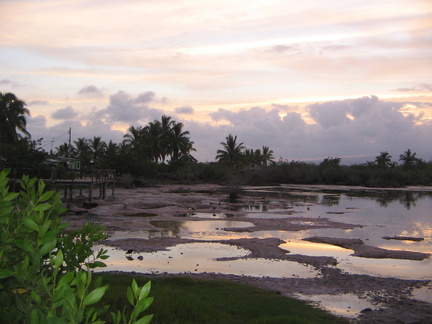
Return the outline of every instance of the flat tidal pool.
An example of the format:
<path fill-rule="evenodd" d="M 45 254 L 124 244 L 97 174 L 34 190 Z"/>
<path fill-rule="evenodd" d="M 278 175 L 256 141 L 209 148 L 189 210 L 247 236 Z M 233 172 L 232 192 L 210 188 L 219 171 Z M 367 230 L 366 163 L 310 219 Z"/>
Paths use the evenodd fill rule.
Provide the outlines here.
<path fill-rule="evenodd" d="M 257 259 L 216 260 L 222 258 L 244 257 L 250 254 L 248 250 L 225 244 L 200 242 L 196 243 L 179 244 L 175 246 L 168 247 L 166 251 L 125 254 L 126 251 L 104 246 L 95 246 L 96 249 L 103 248 L 108 250 L 108 254 L 110 258 L 106 260 L 107 268 L 100 268 L 100 270 L 117 271 L 134 271 L 144 273 L 180 273 L 184 272 L 197 273 L 204 273 L 204 272 L 228 274 L 262 277 L 266 276 L 275 277 L 315 278 L 320 272 L 311 267 L 294 262 L 277 260 Z"/>
<path fill-rule="evenodd" d="M 226 240 L 244 238 L 278 238 L 286 242 L 279 247 L 287 250 L 287 253 L 314 256 L 331 256 L 338 260 L 336 267 L 347 273 L 396 278 L 432 280 L 432 257 L 421 261 L 365 258 L 352 256 L 353 251 L 328 244 L 312 243 L 301 239 L 314 236 L 354 239 L 361 239 L 364 244 L 391 250 L 402 250 L 432 254 L 432 192 L 373 191 L 364 193 L 347 191 L 309 191 L 278 187 L 276 193 L 270 188 L 252 192 L 251 197 L 265 197 L 265 201 L 242 208 L 246 216 L 242 221 L 234 220 L 222 213 L 192 213 L 184 216 L 197 219 L 181 221 L 181 218 L 173 218 L 173 221 L 151 221 L 160 230 L 152 231 L 111 232 L 111 239 L 131 238 L 174 237 L 197 240 L 197 243 L 181 244 L 167 248 L 169 250 L 150 253 L 134 253 L 126 258 L 125 251 L 107 247 L 110 257 L 104 270 L 133 271 L 147 273 L 180 273 L 184 272 L 199 273 L 207 272 L 262 277 L 287 277 L 310 278 L 320 276 L 320 272 L 308 266 L 289 261 L 258 259 L 242 259 L 222 261 L 217 258 L 234 258 L 247 256 L 250 251 L 226 244 L 205 242 L 212 240 Z M 315 302 L 337 314 L 355 318 L 363 308 L 375 308 L 366 298 L 350 295 L 316 295 L 298 297 Z M 348 230 L 329 228 L 298 231 L 276 231 L 279 218 L 306 217 L 303 223 L 308 224 L 310 218 L 326 218 L 332 221 L 350 224 L 355 224 L 361 226 Z M 262 218 L 275 222 L 275 230 L 253 232 L 253 218 Z M 413 290 L 413 298 L 428 302 L 432 301 L 432 289 L 431 285 Z M 389 240 L 383 237 L 402 237 L 424 238 L 422 241 L 414 241 L 393 239 Z M 225 228 L 245 228 L 250 227 L 252 231 L 244 232 L 229 232 Z M 280 202 L 286 200 L 286 204 L 281 206 Z M 277 199 L 277 203 L 271 204 L 273 199 Z"/>

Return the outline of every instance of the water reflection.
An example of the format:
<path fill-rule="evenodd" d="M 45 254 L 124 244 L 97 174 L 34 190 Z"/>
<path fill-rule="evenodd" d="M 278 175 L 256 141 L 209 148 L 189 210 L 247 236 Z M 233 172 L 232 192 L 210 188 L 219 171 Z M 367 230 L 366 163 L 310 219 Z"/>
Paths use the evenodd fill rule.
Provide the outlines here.
<path fill-rule="evenodd" d="M 197 212 L 191 212 L 193 213 L 188 213 L 176 215 L 175 217 L 184 217 L 203 218 L 209 218 L 224 219 L 231 218 L 235 216 L 234 214 L 220 213 L 215 213 Z"/>
<path fill-rule="evenodd" d="M 361 311 L 370 308 L 371 310 L 378 309 L 380 305 L 378 305 L 374 302 L 365 296 L 360 297 L 356 295 L 352 294 L 331 295 L 327 294 L 319 295 L 312 295 L 296 294 L 295 297 L 303 300 L 315 303 L 319 306 L 339 316 L 342 316 L 350 318 L 356 318 L 360 315 Z"/>
<path fill-rule="evenodd" d="M 248 255 L 250 251 L 230 245 L 218 243 L 195 243 L 181 244 L 167 248 L 167 251 L 154 252 L 150 253 L 134 253 L 130 255 L 124 255 L 126 251 L 104 246 L 97 246 L 108 250 L 107 268 L 102 268 L 98 271 L 108 270 L 109 271 L 135 271 L 145 273 L 179 273 L 184 272 L 199 273 L 208 272 L 251 276 L 260 277 L 266 276 L 275 277 L 282 277 L 313 278 L 319 276 L 319 272 L 312 267 L 289 261 L 258 259 L 242 259 L 231 261 L 218 261 L 217 258 L 243 257 Z"/>
<path fill-rule="evenodd" d="M 213 220 L 209 221 L 201 220 L 199 221 L 184 221 L 180 222 L 176 221 L 151 221 L 150 224 L 157 227 L 166 229 L 165 232 L 166 236 L 172 236 L 186 238 L 196 238 L 197 236 L 204 237 L 209 236 L 207 237 L 218 235 L 218 236 L 224 236 L 230 234 L 223 229 L 228 228 L 246 228 L 255 226 L 252 223 L 243 221 L 221 220 Z"/>
<path fill-rule="evenodd" d="M 234 220 L 222 213 L 190 213 L 183 216 L 197 219 L 184 221 L 150 221 L 156 228 L 152 230 L 128 232 L 111 232 L 111 239 L 128 238 L 146 238 L 172 236 L 197 240 L 197 243 L 177 245 L 164 252 L 133 254 L 127 260 L 123 251 L 111 249 L 108 270 L 117 270 L 160 273 L 199 272 L 214 272 L 243 275 L 285 277 L 299 276 L 300 278 L 319 276 L 317 271 L 295 262 L 257 259 L 226 261 L 216 261 L 219 257 L 240 256 L 248 255 L 249 251 L 225 244 L 214 245 L 204 241 L 217 240 L 227 240 L 243 238 L 278 238 L 285 241 L 281 246 L 292 254 L 300 254 L 314 256 L 328 256 L 336 258 L 338 262 L 336 267 L 347 273 L 410 279 L 431 279 L 432 258 L 421 261 L 361 258 L 352 256 L 352 251 L 327 244 L 319 244 L 301 240 L 313 236 L 359 239 L 365 244 L 391 250 L 405 250 L 432 254 L 432 224 L 431 220 L 432 200 L 432 193 L 393 191 L 339 191 L 297 190 L 284 186 L 276 188 L 271 187 L 249 188 L 243 192 L 243 197 L 250 196 L 252 202 L 241 209 L 246 215 L 245 221 Z M 282 231 L 274 230 L 253 232 L 253 218 L 263 218 L 278 224 L 278 219 L 291 217 L 301 218 L 295 221 L 302 224 L 313 224 L 308 218 L 326 218 L 332 221 L 362 225 L 350 230 L 327 228 L 298 231 Z M 371 307 L 366 300 L 351 296 L 343 295 L 343 300 L 353 300 L 349 307 L 339 302 L 336 306 L 328 305 L 335 312 L 340 312 L 345 316 L 358 313 L 361 309 Z M 413 293 L 416 298 L 430 300 L 432 293 L 432 287 L 416 289 Z M 397 236 L 424 238 L 424 241 L 387 240 L 383 238 Z M 337 296 L 326 296 L 322 295 L 315 298 L 324 306 L 329 301 L 336 302 Z M 237 233 L 223 230 L 232 227 L 251 227 L 252 231 Z M 357 309 L 352 305 L 361 305 Z"/>

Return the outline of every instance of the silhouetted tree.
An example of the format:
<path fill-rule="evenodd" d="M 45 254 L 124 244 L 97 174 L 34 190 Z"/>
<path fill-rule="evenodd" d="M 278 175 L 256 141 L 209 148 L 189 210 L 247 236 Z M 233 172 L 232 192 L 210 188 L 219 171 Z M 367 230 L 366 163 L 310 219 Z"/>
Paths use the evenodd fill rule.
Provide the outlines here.
<path fill-rule="evenodd" d="M 399 161 L 402 161 L 402 167 L 408 170 L 413 168 L 417 160 L 416 153 L 412 153 L 410 149 L 409 149 L 400 155 Z"/>
<path fill-rule="evenodd" d="M 224 150 L 218 150 L 216 158 L 220 162 L 226 163 L 230 166 L 232 166 L 236 163 L 242 162 L 243 158 L 243 150 L 246 148 L 243 146 L 243 142 L 237 144 L 237 137 L 230 134 L 226 138 L 226 142 L 219 143 L 223 146 Z"/>
<path fill-rule="evenodd" d="M 375 161 L 376 165 L 380 168 L 385 168 L 390 167 L 394 165 L 392 162 L 392 156 L 386 151 L 382 152 L 381 152 L 379 156 L 377 156 Z"/>
<path fill-rule="evenodd" d="M 4 93 L 0 92 L 0 144 L 7 143 L 13 143 L 19 141 L 19 135 L 17 131 L 19 131 L 23 133 L 25 137 L 30 137 L 30 135 L 26 129 L 26 120 L 25 115 L 29 115 L 30 111 L 25 107 L 25 102 L 17 98 L 14 94 L 10 93 Z"/>

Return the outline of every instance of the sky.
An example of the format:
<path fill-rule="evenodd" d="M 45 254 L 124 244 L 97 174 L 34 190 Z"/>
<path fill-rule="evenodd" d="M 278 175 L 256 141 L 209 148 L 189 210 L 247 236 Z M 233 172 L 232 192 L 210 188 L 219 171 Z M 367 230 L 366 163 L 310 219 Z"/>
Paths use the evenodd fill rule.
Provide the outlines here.
<path fill-rule="evenodd" d="M 217 0 L 0 0 L 0 91 L 13 93 L 25 102 L 32 115 L 27 118 L 27 128 L 33 139 L 43 138 L 41 147 L 48 151 L 68 141 L 68 132 L 70 127 L 73 139 L 101 136 L 104 141 L 120 142 L 130 126 L 144 126 L 165 114 L 184 124 L 197 151 L 192 153 L 200 162 L 212 162 L 226 137 L 231 133 L 248 148 L 270 147 L 276 160 L 290 161 L 295 160 L 319 162 L 328 157 L 340 157 L 343 164 L 373 161 L 382 151 L 388 151 L 395 161 L 409 148 L 425 161 L 432 161 L 432 2 L 428 0 L 382 0 L 378 1 L 306 0 Z"/>

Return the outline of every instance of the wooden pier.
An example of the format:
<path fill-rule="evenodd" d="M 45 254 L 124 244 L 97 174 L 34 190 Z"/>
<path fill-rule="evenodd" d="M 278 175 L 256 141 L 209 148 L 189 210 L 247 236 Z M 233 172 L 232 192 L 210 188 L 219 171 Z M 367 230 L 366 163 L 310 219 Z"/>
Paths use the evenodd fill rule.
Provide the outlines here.
<path fill-rule="evenodd" d="M 115 189 L 116 175 L 115 170 L 87 169 L 83 170 L 72 170 L 57 168 L 53 168 L 49 169 L 11 169 L 9 176 L 13 192 L 18 188 L 18 183 L 22 178 L 23 175 L 27 175 L 31 178 L 35 177 L 42 180 L 50 187 L 54 190 L 59 192 L 63 192 L 63 200 L 73 201 L 74 197 L 74 193 L 78 192 L 79 196 L 83 196 L 83 193 L 87 193 L 87 202 L 92 203 L 98 190 L 98 195 L 97 199 L 106 199 L 108 190 L 111 190 L 111 196 L 115 196 Z"/>

